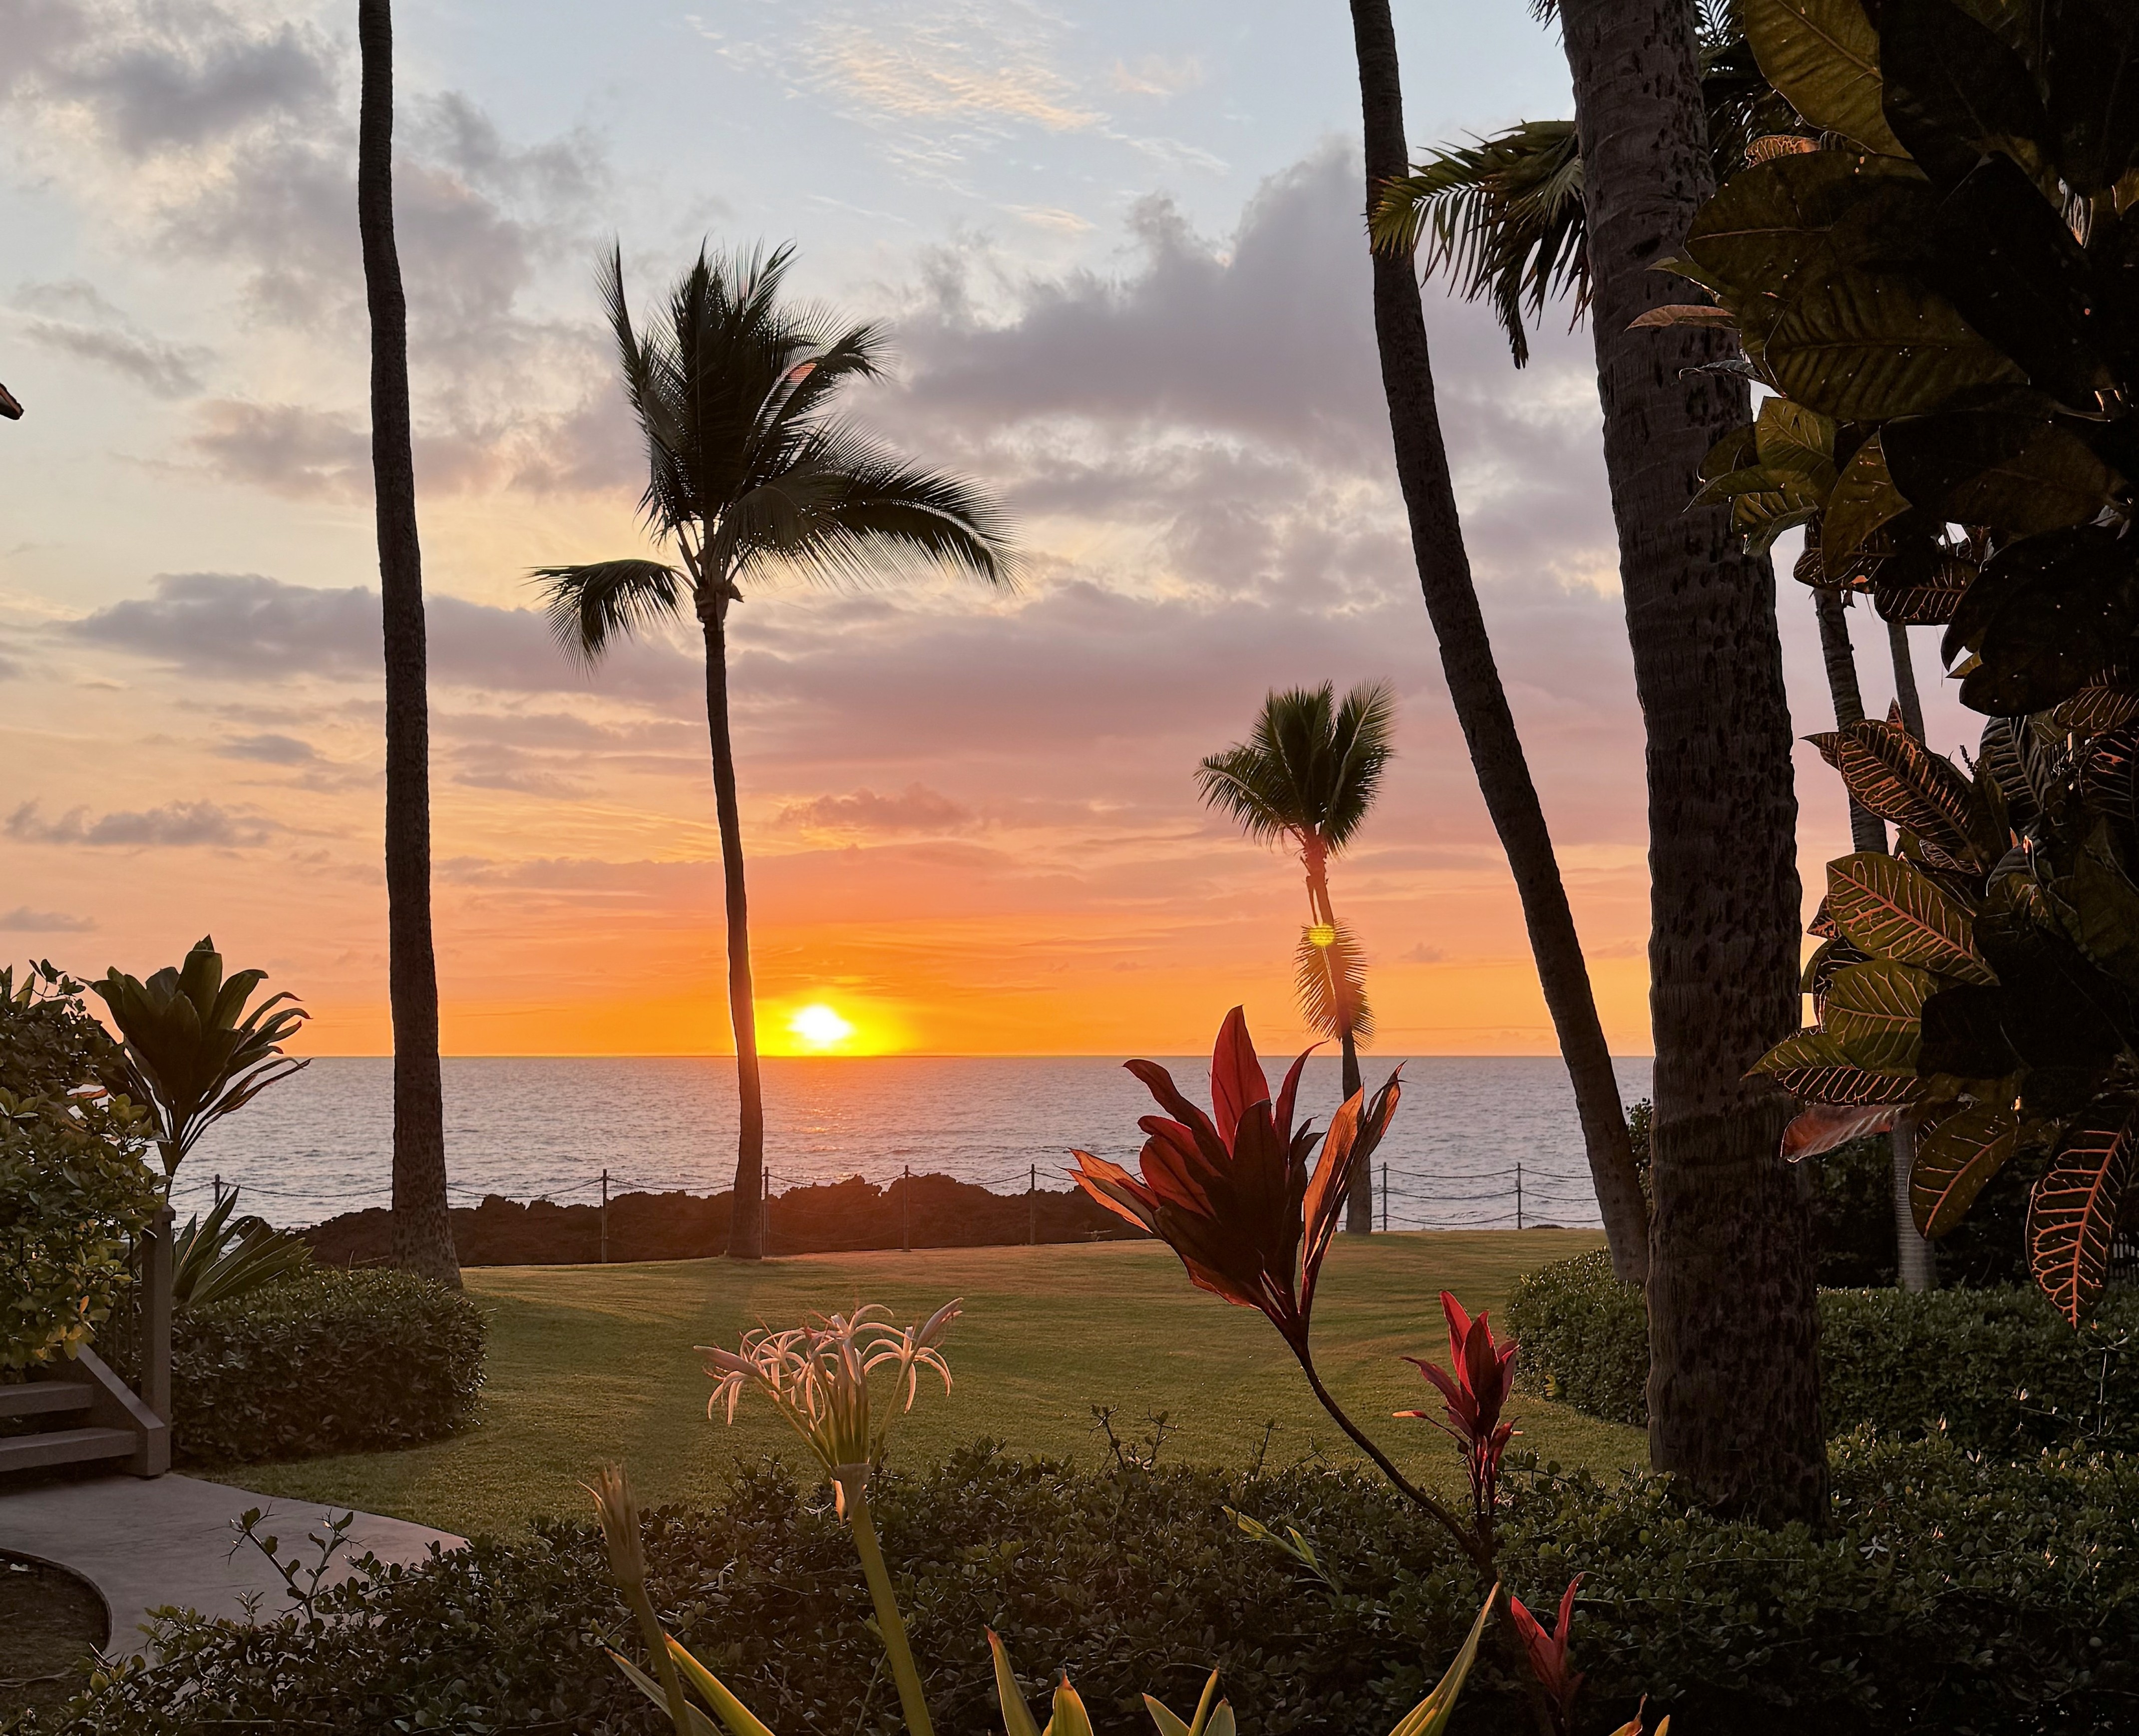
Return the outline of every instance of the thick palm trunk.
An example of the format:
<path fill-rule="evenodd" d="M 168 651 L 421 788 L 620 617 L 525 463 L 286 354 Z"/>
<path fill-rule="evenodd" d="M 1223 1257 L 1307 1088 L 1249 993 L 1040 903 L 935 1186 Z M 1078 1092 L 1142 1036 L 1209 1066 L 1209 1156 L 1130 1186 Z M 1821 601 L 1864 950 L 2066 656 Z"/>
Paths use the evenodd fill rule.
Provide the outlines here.
<path fill-rule="evenodd" d="M 1814 1274 L 1805 1178 L 1781 1162 L 1777 1146 L 1790 1102 L 1747 1069 L 1799 1022 L 1799 900 L 1789 726 L 1769 562 L 1743 554 L 1721 509 L 1688 510 L 1700 462 L 1717 438 L 1750 419 L 1748 390 L 1740 379 L 1701 369 L 1730 356 L 1727 338 L 1691 327 L 1628 330 L 1636 315 L 1689 292 L 1652 265 L 1676 251 L 1712 182 L 1698 77 L 1693 0 L 1564 0 L 1560 10 L 1583 158 L 1588 245 L 1605 442 L 1637 686 L 1647 727 L 1652 899 L 1652 1010 L 1655 1049 L 1648 1403 L 1651 1459 L 1720 1509 L 1770 1519 L 1823 1519 L 1828 1474 L 1818 1416 Z"/>
<path fill-rule="evenodd" d="M 1813 591 L 1824 666 L 1838 727 L 1845 727 L 1864 721 L 1864 713 L 1844 599 L 1839 593 L 1823 585 Z M 1883 823 L 1852 798 L 1848 804 L 1853 846 L 1856 851 L 1886 852 L 1887 846 Z"/>
<path fill-rule="evenodd" d="M 1549 832 L 1492 653 L 1462 537 L 1441 427 L 1420 289 L 1410 257 L 1372 253 L 1376 332 L 1398 477 L 1427 609 L 1438 643 L 1444 674 L 1486 806 L 1510 863 L 1542 988 L 1573 1086 L 1591 1171 L 1616 1273 L 1625 1281 L 1640 1281 L 1647 1266 L 1646 1210 L 1612 1061 Z M 1388 0 L 1351 0 L 1361 90 L 1368 208 L 1383 183 L 1408 169 L 1397 49 Z"/>
<path fill-rule="evenodd" d="M 729 712 L 725 650 L 725 599 L 700 603 L 707 668 L 706 693 L 718 827 L 723 865 L 730 1013 L 736 1049 L 739 1093 L 739 1138 L 728 1255 L 739 1259 L 759 1259 L 764 1255 L 764 1123 L 748 930 L 745 868 Z"/>
<path fill-rule="evenodd" d="M 393 45 L 389 0 L 360 0 L 358 19 L 361 66 L 357 212 L 372 339 L 371 403 L 376 521 L 380 571 L 385 683 L 385 868 L 389 919 L 389 994 L 394 1046 L 391 1249 L 394 1265 L 458 1287 L 461 1279 L 448 1218 L 439 1055 L 438 990 L 431 908 L 426 633 L 411 441 L 406 306 L 394 228 L 391 169 Z"/>
<path fill-rule="evenodd" d="M 1897 1243 L 1897 1284 L 1903 1291 L 1927 1292 L 1936 1285 L 1936 1245 L 1919 1233 L 1915 1225 L 1911 1184 L 1916 1148 L 1916 1124 L 1906 1117 L 1892 1131 L 1893 1210 Z M 1921 742 L 1927 740 L 1921 698 L 1916 685 L 1906 626 L 1889 621 L 1887 628 L 1897 703 L 1905 728 Z"/>

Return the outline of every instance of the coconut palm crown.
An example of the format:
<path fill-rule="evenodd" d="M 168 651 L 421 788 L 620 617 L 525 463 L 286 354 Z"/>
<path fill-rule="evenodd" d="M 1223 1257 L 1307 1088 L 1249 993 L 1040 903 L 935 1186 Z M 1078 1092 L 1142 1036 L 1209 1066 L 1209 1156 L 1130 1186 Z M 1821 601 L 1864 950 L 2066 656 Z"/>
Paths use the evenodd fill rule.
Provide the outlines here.
<path fill-rule="evenodd" d="M 726 885 L 731 1013 L 737 1049 L 742 1120 L 732 1254 L 755 1259 L 762 1250 L 762 1129 L 738 806 L 728 716 L 725 631 L 727 612 L 750 582 L 794 575 L 833 583 L 879 580 L 922 564 L 942 564 L 996 588 L 1013 583 L 1005 521 L 991 496 L 973 483 L 913 463 L 831 414 L 834 401 L 847 384 L 882 376 L 887 340 L 874 325 L 844 325 L 784 294 L 794 252 L 786 245 L 771 252 L 702 252 L 673 288 L 660 320 L 642 333 L 631 319 L 619 251 L 604 262 L 600 283 L 629 403 L 644 442 L 649 472 L 640 507 L 653 540 L 673 550 L 675 564 L 642 558 L 537 569 L 551 624 L 566 654 L 592 664 L 615 640 L 689 614 L 699 623 L 707 658 L 707 711 Z"/>

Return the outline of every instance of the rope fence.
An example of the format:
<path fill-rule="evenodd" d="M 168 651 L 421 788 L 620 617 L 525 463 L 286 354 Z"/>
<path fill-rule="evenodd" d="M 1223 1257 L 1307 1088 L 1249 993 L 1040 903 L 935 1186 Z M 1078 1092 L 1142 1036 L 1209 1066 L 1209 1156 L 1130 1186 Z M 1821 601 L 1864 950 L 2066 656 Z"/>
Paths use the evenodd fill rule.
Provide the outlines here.
<path fill-rule="evenodd" d="M 1508 1169 L 1431 1171 L 1378 1165 L 1373 1191 L 1374 1226 L 1379 1230 L 1595 1227 L 1600 1220 L 1587 1175 L 1546 1171 L 1519 1163 Z M 391 1205 L 391 1186 L 386 1181 L 335 1188 L 237 1180 L 216 1176 L 179 1177 L 171 1190 L 172 1203 L 183 1212 L 208 1209 L 230 1186 L 262 1202 L 263 1214 L 294 1221 Z M 705 1176 L 661 1177 L 605 1169 L 597 1174 L 521 1181 L 510 1189 L 448 1180 L 448 1194 L 454 1205 L 473 1207 L 487 1197 L 503 1197 L 516 1202 L 604 1205 L 621 1194 L 714 1193 Z M 1067 1192 L 1071 1186 L 1057 1168 L 1043 1179 L 1040 1165 L 984 1176 L 954 1175 L 950 1179 L 1006 1196 Z M 888 1191 L 914 1179 L 911 1165 L 880 1179 L 853 1171 L 830 1176 L 801 1176 L 766 1170 L 764 1181 L 768 1201 L 795 1190 L 861 1180 Z"/>

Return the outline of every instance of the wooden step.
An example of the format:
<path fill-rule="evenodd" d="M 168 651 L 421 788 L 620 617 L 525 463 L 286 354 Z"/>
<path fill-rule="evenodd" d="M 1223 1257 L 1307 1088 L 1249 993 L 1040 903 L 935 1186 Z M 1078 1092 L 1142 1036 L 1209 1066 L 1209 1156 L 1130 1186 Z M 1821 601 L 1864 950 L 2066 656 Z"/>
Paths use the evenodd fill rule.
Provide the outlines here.
<path fill-rule="evenodd" d="M 81 1412 L 90 1408 L 94 1395 L 90 1386 L 74 1381 L 46 1380 L 0 1386 L 0 1419 Z"/>
<path fill-rule="evenodd" d="M 0 1440 L 0 1472 L 71 1464 L 131 1458 L 137 1448 L 136 1433 L 127 1429 L 91 1427 L 55 1430 Z"/>

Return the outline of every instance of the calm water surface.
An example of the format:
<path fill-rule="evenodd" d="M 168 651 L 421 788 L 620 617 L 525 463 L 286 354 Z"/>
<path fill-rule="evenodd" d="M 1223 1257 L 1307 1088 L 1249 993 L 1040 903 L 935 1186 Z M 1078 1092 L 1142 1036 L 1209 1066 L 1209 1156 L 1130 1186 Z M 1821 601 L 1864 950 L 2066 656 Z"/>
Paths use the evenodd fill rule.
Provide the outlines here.
<path fill-rule="evenodd" d="M 1115 1061 L 1094 1058 L 900 1058 L 766 1059 L 767 1162 L 774 1190 L 857 1174 L 882 1183 L 903 1171 L 940 1171 L 1006 1191 L 1023 1190 L 1036 1166 L 1040 1186 L 1060 1186 L 1072 1145 L 1133 1163 L 1149 1097 Z M 472 1205 L 486 1193 L 570 1202 L 596 1198 L 605 1167 L 614 1191 L 673 1189 L 713 1193 L 732 1182 L 737 1120 L 733 1063 L 725 1059 L 449 1059 L 443 1063 L 448 1163 L 456 1203 Z M 1517 1166 L 1521 1166 L 1524 1223 L 1597 1224 L 1571 1091 L 1561 1063 L 1544 1058 L 1422 1058 L 1406 1062 L 1403 1101 L 1376 1163 L 1387 1162 L 1391 1228 L 1514 1226 Z M 177 1194 L 182 1213 L 206 1197 L 215 1174 L 243 1186 L 246 1206 L 280 1224 L 297 1225 L 389 1201 L 391 1060 L 324 1057 L 217 1126 L 188 1158 Z M 1300 1102 L 1321 1123 L 1338 1102 L 1338 1061 L 1310 1060 Z M 1615 1063 L 1624 1102 L 1649 1094 L 1651 1061 L 1628 1057 Z M 1207 1059 L 1167 1062 L 1191 1098 L 1207 1103 Z M 1395 1058 L 1368 1057 L 1369 1087 L 1386 1075 Z"/>

